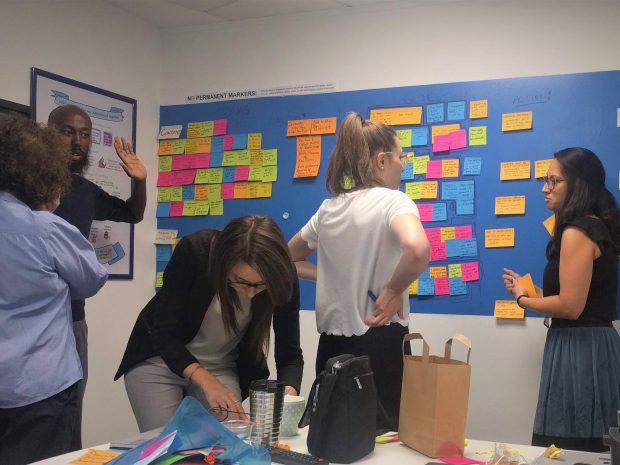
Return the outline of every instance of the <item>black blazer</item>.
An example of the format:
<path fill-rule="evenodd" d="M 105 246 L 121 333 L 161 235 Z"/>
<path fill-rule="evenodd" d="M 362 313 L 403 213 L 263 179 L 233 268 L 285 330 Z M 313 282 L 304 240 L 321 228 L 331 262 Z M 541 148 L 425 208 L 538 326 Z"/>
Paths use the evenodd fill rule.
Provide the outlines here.
<path fill-rule="evenodd" d="M 208 279 L 208 264 L 212 241 L 220 232 L 216 230 L 205 229 L 183 237 L 179 242 L 164 272 L 163 286 L 140 313 L 133 329 L 124 355 L 114 379 L 118 379 L 138 363 L 157 355 L 161 356 L 171 370 L 180 377 L 186 366 L 198 361 L 185 347 L 195 337 L 202 323 L 205 314 L 215 294 L 215 290 Z M 278 380 L 299 390 L 303 371 L 303 358 L 300 346 L 299 311 L 299 284 L 295 276 L 294 292 L 289 304 L 274 309 L 273 326 L 275 337 L 275 357 Z M 255 379 L 265 379 L 269 377 L 269 372 L 264 354 L 250 353 L 245 336 L 240 342 L 237 366 L 242 396 L 247 398 L 249 383 Z M 270 305 L 267 293 L 263 291 L 252 299 L 251 312 Z"/>

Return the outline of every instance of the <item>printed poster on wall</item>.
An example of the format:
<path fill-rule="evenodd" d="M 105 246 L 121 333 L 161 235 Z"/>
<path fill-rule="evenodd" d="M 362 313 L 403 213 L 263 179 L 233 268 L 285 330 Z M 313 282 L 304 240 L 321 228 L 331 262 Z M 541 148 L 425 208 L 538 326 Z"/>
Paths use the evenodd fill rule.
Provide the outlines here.
<path fill-rule="evenodd" d="M 82 175 L 113 196 L 123 199 L 130 198 L 132 191 L 132 181 L 123 170 L 113 146 L 114 137 L 122 137 L 131 142 L 135 150 L 136 100 L 38 69 L 32 67 L 31 90 L 31 106 L 37 122 L 47 123 L 49 113 L 56 107 L 71 104 L 79 107 L 89 115 L 92 121 L 91 142 L 89 156 L 89 165 Z M 133 279 L 133 224 L 108 221 L 93 221 L 89 237 L 99 260 L 108 270 L 111 279 Z"/>

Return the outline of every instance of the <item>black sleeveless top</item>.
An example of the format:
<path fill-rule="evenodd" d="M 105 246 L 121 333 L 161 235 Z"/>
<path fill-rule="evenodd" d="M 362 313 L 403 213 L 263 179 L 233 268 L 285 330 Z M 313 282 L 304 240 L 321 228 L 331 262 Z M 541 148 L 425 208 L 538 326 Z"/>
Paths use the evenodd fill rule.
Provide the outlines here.
<path fill-rule="evenodd" d="M 569 226 L 580 228 L 601 250 L 601 256 L 593 261 L 592 278 L 585 306 L 583 311 L 577 320 L 558 318 L 552 318 L 552 327 L 610 326 L 616 318 L 617 306 L 618 268 L 618 257 L 615 251 L 611 236 L 605 225 L 600 219 L 591 217 L 583 217 L 570 221 Z M 559 252 L 549 258 L 543 274 L 543 290 L 544 296 L 558 295 L 560 291 L 559 274 L 560 257 Z"/>

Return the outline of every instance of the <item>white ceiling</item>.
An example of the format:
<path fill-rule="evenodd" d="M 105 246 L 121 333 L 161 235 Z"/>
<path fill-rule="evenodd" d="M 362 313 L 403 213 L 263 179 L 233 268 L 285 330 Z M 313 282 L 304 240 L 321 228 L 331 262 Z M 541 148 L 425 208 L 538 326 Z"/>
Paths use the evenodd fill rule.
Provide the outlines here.
<path fill-rule="evenodd" d="M 460 0 L 309 0 L 104 0 L 162 29 L 192 26 L 196 26 L 259 18 L 288 15 L 330 10 L 335 11 L 350 8 L 358 9 L 387 7 L 398 5 L 418 5 L 434 3 L 446 3 Z"/>

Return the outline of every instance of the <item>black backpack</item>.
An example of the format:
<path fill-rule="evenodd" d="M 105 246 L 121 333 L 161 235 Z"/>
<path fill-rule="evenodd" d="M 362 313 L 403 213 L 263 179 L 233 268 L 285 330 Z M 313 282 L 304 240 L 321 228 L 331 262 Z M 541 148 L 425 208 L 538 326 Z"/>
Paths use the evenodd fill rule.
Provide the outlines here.
<path fill-rule="evenodd" d="M 353 357 L 350 353 L 327 359 L 325 370 L 317 377 L 312 386 L 305 411 L 299 423 L 300 428 L 310 425 L 307 440 L 308 451 L 313 455 L 331 462 L 342 463 L 350 463 L 365 456 L 374 450 L 375 443 L 377 402 L 375 383 L 368 356 Z"/>

